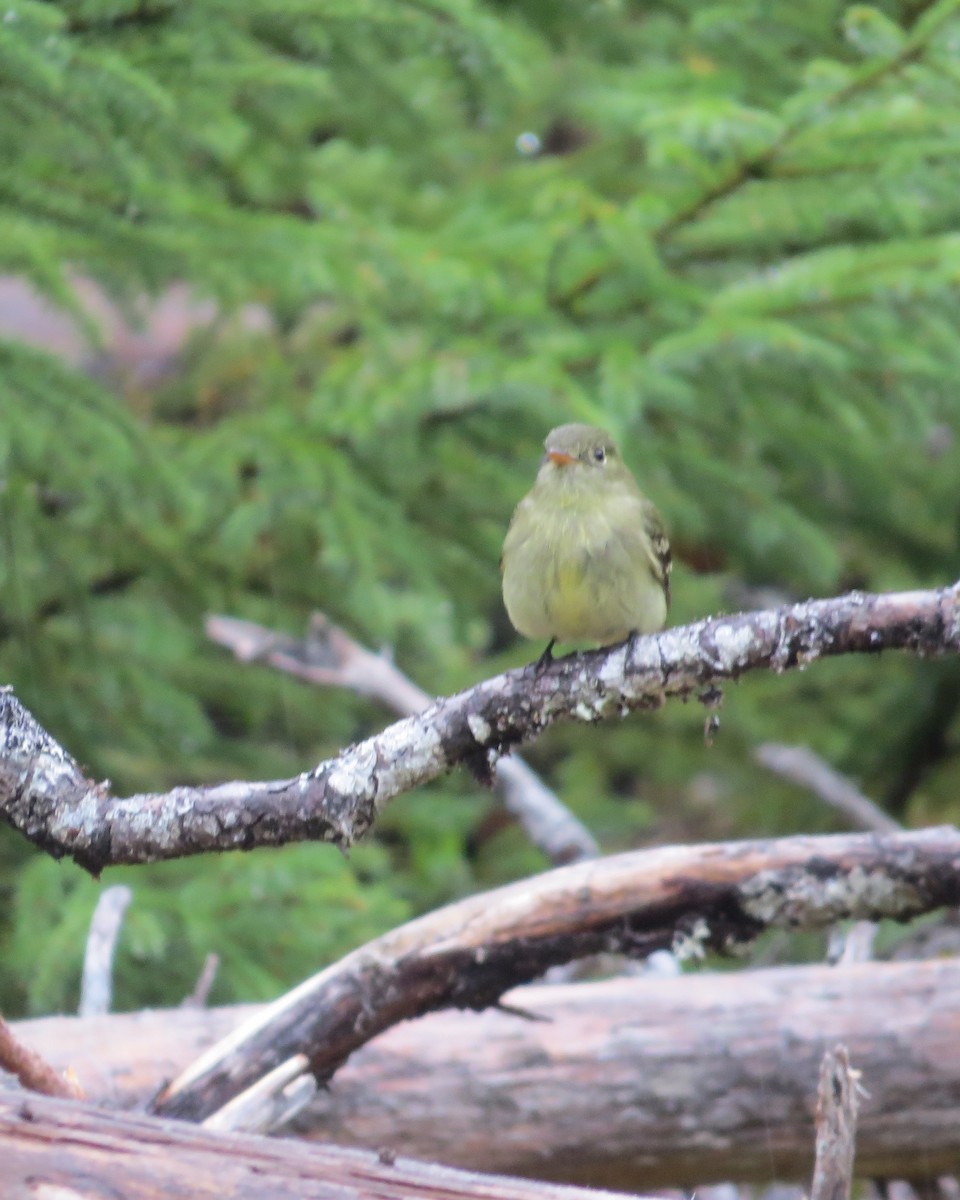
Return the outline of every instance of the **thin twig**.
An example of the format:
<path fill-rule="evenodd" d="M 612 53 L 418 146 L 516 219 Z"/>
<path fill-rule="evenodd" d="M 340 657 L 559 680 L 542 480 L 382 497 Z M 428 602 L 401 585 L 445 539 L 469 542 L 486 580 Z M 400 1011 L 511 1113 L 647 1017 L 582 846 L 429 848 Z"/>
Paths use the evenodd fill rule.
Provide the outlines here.
<path fill-rule="evenodd" d="M 901 829 L 902 825 L 861 792 L 849 779 L 838 772 L 808 747 L 766 743 L 755 748 L 754 755 L 756 761 L 777 775 L 810 790 L 825 803 L 842 814 L 855 829 L 887 833 Z"/>
<path fill-rule="evenodd" d="M 206 1006 L 220 963 L 219 956 L 215 953 L 208 953 L 202 969 L 192 992 L 181 1001 L 180 1008 L 202 1008 Z"/>
<path fill-rule="evenodd" d="M 59 1074 L 39 1055 L 18 1041 L 5 1021 L 0 1016 L 0 1068 L 14 1075 L 23 1087 L 45 1095 L 69 1099 L 84 1099 L 84 1093 L 79 1084 L 72 1078 Z"/>
<path fill-rule="evenodd" d="M 783 151 L 800 135 L 810 128 L 811 120 L 821 124 L 826 114 L 838 108 L 921 55 L 943 25 L 955 15 L 954 5 L 946 2 L 934 19 L 925 21 L 922 28 L 912 30 L 892 54 L 871 59 L 829 94 L 821 96 L 781 129 L 766 146 L 732 165 L 723 177 L 706 183 L 698 194 L 663 220 L 655 232 L 657 242 L 665 246 L 676 232 L 697 219 L 715 203 L 726 198 L 750 181 L 770 174 Z"/>

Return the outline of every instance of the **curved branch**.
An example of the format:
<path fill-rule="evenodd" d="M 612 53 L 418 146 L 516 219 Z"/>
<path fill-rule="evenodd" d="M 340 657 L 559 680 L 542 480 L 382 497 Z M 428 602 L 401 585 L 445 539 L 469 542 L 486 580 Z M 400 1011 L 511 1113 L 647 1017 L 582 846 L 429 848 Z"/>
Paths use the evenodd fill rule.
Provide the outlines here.
<path fill-rule="evenodd" d="M 210 615 L 205 622 L 208 637 L 231 650 L 241 662 L 261 662 L 317 686 L 343 687 L 385 704 L 403 717 L 429 709 L 434 699 L 404 675 L 387 655 L 366 649 L 323 614 L 314 613 L 307 639 L 296 639 L 249 621 L 221 615 Z M 530 841 L 556 865 L 598 856 L 599 848 L 591 833 L 558 799 L 519 755 L 501 759 L 495 764 L 493 783 L 506 810 L 519 822 Z"/>
<path fill-rule="evenodd" d="M 470 898 L 421 917 L 367 944 L 298 986 L 211 1049 L 160 1093 L 154 1106 L 161 1114 L 201 1120 L 282 1063 L 302 1052 L 322 1083 L 359 1047 L 395 1023 L 446 1007 L 481 1009 L 494 1004 L 510 988 L 540 976 L 549 967 L 602 951 L 621 952 L 640 958 L 664 947 L 699 955 L 709 948 L 727 952 L 747 945 L 767 928 L 818 928 L 845 917 L 903 920 L 960 901 L 960 830 L 945 828 L 887 835 L 841 835 L 653 849 L 571 865 Z"/>
<path fill-rule="evenodd" d="M 533 666 L 506 672 L 430 706 L 290 780 L 177 788 L 168 793 L 114 798 L 105 784 L 95 785 L 8 691 L 0 694 L 0 815 L 33 842 L 55 856 L 69 855 L 94 873 L 110 865 L 316 839 L 348 845 L 364 834 L 390 800 L 463 764 L 488 777 L 500 756 L 561 720 L 596 721 L 662 705 L 667 697 L 703 694 L 715 704 L 717 685 L 763 667 L 779 673 L 825 656 L 903 648 L 922 655 L 960 651 L 960 584 L 937 590 L 872 595 L 857 593 L 765 611 L 712 618 L 612 647 L 570 655 L 539 671 Z"/>

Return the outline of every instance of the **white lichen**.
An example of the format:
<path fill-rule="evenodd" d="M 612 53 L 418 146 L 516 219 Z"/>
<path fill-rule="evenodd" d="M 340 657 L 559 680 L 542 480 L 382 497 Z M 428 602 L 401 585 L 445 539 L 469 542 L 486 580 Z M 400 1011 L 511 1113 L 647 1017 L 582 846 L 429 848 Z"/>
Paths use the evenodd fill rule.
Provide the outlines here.
<path fill-rule="evenodd" d="M 691 929 L 678 931 L 674 935 L 671 947 L 672 954 L 680 962 L 701 960 L 705 957 L 710 935 L 710 927 L 704 918 L 698 917 Z"/>
<path fill-rule="evenodd" d="M 490 739 L 492 735 L 492 729 L 488 721 L 477 713 L 470 713 L 467 717 L 467 724 L 475 740 L 479 744 L 486 744 Z"/>
<path fill-rule="evenodd" d="M 744 660 L 755 642 L 755 631 L 747 624 L 721 622 L 714 627 L 713 638 L 717 658 L 725 668 L 729 668 Z"/>

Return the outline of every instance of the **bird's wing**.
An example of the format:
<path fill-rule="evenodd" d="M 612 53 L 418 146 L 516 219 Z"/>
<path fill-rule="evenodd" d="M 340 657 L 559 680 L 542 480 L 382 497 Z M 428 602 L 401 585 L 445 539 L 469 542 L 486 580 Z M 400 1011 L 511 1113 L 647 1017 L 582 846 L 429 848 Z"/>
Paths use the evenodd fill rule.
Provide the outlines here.
<path fill-rule="evenodd" d="M 672 555 L 669 540 L 661 516 L 652 502 L 642 497 L 642 518 L 644 531 L 649 542 L 651 563 L 656 577 L 663 588 L 668 608 L 670 601 L 670 576 L 672 568 Z"/>

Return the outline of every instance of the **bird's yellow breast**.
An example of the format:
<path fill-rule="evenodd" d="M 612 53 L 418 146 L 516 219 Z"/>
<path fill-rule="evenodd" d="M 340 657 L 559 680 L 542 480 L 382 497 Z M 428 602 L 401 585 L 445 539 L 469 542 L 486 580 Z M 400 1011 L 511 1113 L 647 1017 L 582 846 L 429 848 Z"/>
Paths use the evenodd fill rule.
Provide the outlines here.
<path fill-rule="evenodd" d="M 662 585 L 652 573 L 646 549 L 639 501 L 631 494 L 612 494 L 601 505 L 555 503 L 546 507 L 526 500 L 518 508 L 504 546 L 503 599 L 512 623 L 519 632 L 533 639 L 554 638 L 562 642 L 588 641 L 602 645 L 623 639 L 632 631 L 649 632 L 662 628 L 666 615 L 666 599 Z"/>
<path fill-rule="evenodd" d="M 577 631 L 591 627 L 594 623 L 597 605 L 597 589 L 581 562 L 558 559 L 555 563 L 551 578 L 544 590 L 544 608 L 551 625 L 560 632 L 553 634 L 561 640 L 578 636 Z"/>

